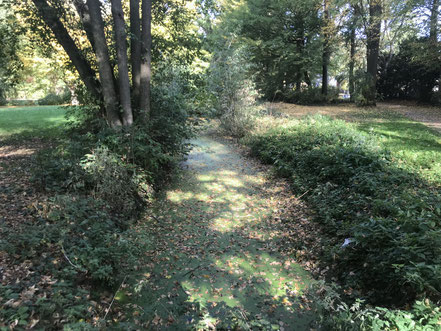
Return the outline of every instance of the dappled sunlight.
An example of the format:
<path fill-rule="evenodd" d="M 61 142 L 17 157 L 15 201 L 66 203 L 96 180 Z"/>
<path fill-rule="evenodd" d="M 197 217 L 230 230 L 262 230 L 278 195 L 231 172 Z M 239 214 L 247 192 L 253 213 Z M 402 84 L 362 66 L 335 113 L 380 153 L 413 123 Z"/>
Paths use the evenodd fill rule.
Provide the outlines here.
<path fill-rule="evenodd" d="M 183 192 L 179 190 L 175 191 L 171 191 L 167 192 L 167 200 L 177 203 L 194 198 L 194 194 L 191 192 Z"/>
<path fill-rule="evenodd" d="M 178 324 L 203 325 L 202 329 L 211 325 L 223 329 L 253 320 L 259 325 L 296 325 L 301 329 L 305 329 L 312 317 L 301 309 L 300 296 L 303 290 L 312 280 L 308 273 L 301 268 L 294 259 L 280 253 L 278 240 L 283 237 L 282 231 L 273 220 L 273 211 L 277 209 L 277 197 L 281 189 L 268 189 L 265 177 L 255 166 L 225 145 L 206 137 L 192 142 L 195 146 L 184 165 L 185 173 L 178 184 L 167 192 L 165 202 L 158 205 L 154 227 L 156 235 L 155 243 L 157 248 L 153 254 L 155 262 L 145 268 L 133 288 L 137 289 L 140 298 L 137 304 L 146 315 L 149 310 L 157 317 L 160 313 L 162 321 L 173 320 Z"/>

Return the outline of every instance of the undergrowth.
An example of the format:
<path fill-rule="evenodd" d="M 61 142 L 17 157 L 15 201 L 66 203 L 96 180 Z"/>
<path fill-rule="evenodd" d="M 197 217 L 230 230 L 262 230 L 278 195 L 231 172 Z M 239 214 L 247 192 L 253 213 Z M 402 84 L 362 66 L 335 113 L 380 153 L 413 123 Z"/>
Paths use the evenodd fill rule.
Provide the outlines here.
<path fill-rule="evenodd" d="M 111 303 L 112 295 L 129 275 L 133 275 L 146 260 L 146 253 L 153 244 L 142 229 L 144 212 L 154 198 L 154 193 L 167 181 L 189 147 L 186 141 L 194 134 L 189 122 L 184 96 L 167 94 L 165 87 L 156 87 L 151 93 L 156 97 L 152 105 L 154 111 L 148 124 L 136 123 L 129 128 L 114 130 L 105 125 L 97 107 L 71 107 L 68 112 L 70 117 L 65 128 L 66 137 L 59 139 L 57 146 L 41 151 L 34 156 L 32 181 L 36 189 L 49 196 L 49 200 L 29 207 L 34 220 L 9 228 L 3 227 L 0 249 L 22 274 L 13 277 L 13 272 L 7 271 L 9 275 L 0 287 L 0 301 L 4 309 L 0 310 L 0 328 L 83 329 L 106 326 L 107 321 L 103 319 Z"/>
<path fill-rule="evenodd" d="M 441 283 L 441 192 L 439 186 L 428 182 L 418 174 L 418 170 L 400 167 L 400 163 L 386 150 L 380 147 L 377 137 L 362 133 L 353 126 L 345 122 L 317 116 L 286 125 L 255 136 L 250 140 L 251 152 L 265 162 L 273 165 L 277 175 L 289 178 L 294 192 L 302 196 L 314 210 L 316 220 L 322 224 L 329 238 L 324 246 L 326 263 L 332 266 L 333 275 L 338 279 L 352 298 L 361 298 L 371 304 L 393 309 L 384 311 L 384 316 L 405 314 L 400 309 L 428 300 L 429 307 L 440 299 Z M 420 316 L 413 309 L 408 315 Z M 357 313 L 345 310 L 352 317 Z M 375 312 L 368 309 L 365 315 Z"/>

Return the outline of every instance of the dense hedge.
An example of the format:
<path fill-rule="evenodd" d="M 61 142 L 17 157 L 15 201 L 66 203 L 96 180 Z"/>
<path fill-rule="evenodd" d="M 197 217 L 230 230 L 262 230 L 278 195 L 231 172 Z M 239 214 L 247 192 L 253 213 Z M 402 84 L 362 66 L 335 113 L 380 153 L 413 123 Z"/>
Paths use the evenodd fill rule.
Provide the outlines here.
<path fill-rule="evenodd" d="M 361 133 L 348 123 L 323 117 L 312 117 L 287 127 L 275 129 L 251 140 L 252 153 L 267 163 L 273 164 L 277 173 L 290 179 L 294 192 L 302 194 L 316 212 L 316 219 L 323 224 L 330 238 L 325 249 L 336 276 L 356 293 L 376 304 L 401 307 L 419 298 L 428 297 L 436 300 L 440 298 L 441 284 L 441 194 L 439 188 L 432 187 L 415 173 L 400 168 L 387 152 L 379 147 L 375 138 Z M 350 244 L 341 247 L 346 238 Z"/>

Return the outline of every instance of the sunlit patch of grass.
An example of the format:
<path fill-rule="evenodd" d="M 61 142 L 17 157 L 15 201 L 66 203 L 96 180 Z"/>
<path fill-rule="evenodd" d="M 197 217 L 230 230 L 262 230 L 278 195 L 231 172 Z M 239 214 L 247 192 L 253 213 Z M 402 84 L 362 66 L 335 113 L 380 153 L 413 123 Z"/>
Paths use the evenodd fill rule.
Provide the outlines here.
<path fill-rule="evenodd" d="M 167 192 L 167 200 L 168 200 L 175 203 L 183 202 L 183 201 L 192 199 L 195 197 L 194 196 L 193 192 L 185 192 L 178 190 L 174 190 L 176 191 L 171 191 Z"/>
<path fill-rule="evenodd" d="M 377 135 L 382 146 L 389 150 L 393 156 L 401 166 L 416 172 L 428 180 L 435 183 L 441 184 L 441 134 L 427 127 L 423 124 L 406 118 L 404 116 L 389 112 L 377 110 L 368 121 L 361 122 L 357 124 L 358 128 L 365 132 L 372 134 Z"/>
<path fill-rule="evenodd" d="M 34 106 L 32 107 L 10 107 L 0 108 L 0 136 L 7 137 L 14 135 L 28 136 L 33 137 L 45 137 L 49 138 L 59 135 L 63 131 L 62 125 L 66 122 L 65 115 L 65 109 L 58 106 Z"/>

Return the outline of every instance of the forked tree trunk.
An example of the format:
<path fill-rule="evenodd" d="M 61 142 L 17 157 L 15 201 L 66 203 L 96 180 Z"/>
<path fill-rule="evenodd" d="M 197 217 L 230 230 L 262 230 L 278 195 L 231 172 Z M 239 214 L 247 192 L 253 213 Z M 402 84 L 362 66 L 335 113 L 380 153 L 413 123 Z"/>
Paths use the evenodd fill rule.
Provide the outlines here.
<path fill-rule="evenodd" d="M 150 115 L 151 109 L 151 85 L 151 47 L 152 43 L 151 28 L 151 22 L 152 18 L 151 14 L 152 4 L 152 0 L 142 0 L 142 23 L 141 46 L 141 66 L 140 93 L 140 109 L 141 115 L 144 120 L 147 120 Z"/>
<path fill-rule="evenodd" d="M 121 105 L 123 111 L 122 116 L 122 121 L 124 126 L 129 126 L 133 124 L 133 117 L 131 104 L 129 72 L 128 69 L 128 62 L 125 26 L 124 15 L 122 7 L 121 0 L 111 0 L 112 14 L 114 22 L 115 37 L 118 62 L 119 93 Z"/>
<path fill-rule="evenodd" d="M 141 33 L 140 10 L 140 5 L 139 7 L 140 0 L 130 0 L 130 26 L 131 54 L 132 80 L 133 91 L 132 95 L 133 101 L 133 108 L 138 110 L 140 102 L 140 82 L 141 78 L 140 74 L 141 66 Z"/>
<path fill-rule="evenodd" d="M 96 74 L 84 57 L 79 49 L 58 17 L 57 12 L 53 8 L 49 6 L 46 0 L 33 0 L 34 3 L 41 17 L 54 34 L 56 39 L 66 52 L 79 74 L 86 87 L 96 100 L 101 100 L 100 85 L 96 78 Z"/>
<path fill-rule="evenodd" d="M 112 127 L 122 126 L 119 114 L 119 105 L 113 80 L 114 78 L 113 72 L 110 64 L 110 60 L 105 36 L 104 31 L 104 25 L 101 14 L 100 0 L 87 0 L 87 4 L 89 9 L 91 21 L 92 32 L 95 45 L 95 49 L 101 84 L 105 107 L 109 124 Z"/>
<path fill-rule="evenodd" d="M 381 15 L 382 13 L 381 0 L 371 0 L 369 8 L 369 24 L 367 34 L 367 68 L 368 80 L 369 88 L 366 97 L 368 105 L 376 105 L 376 91 L 377 71 L 379 52 L 380 41 L 381 31 Z"/>

